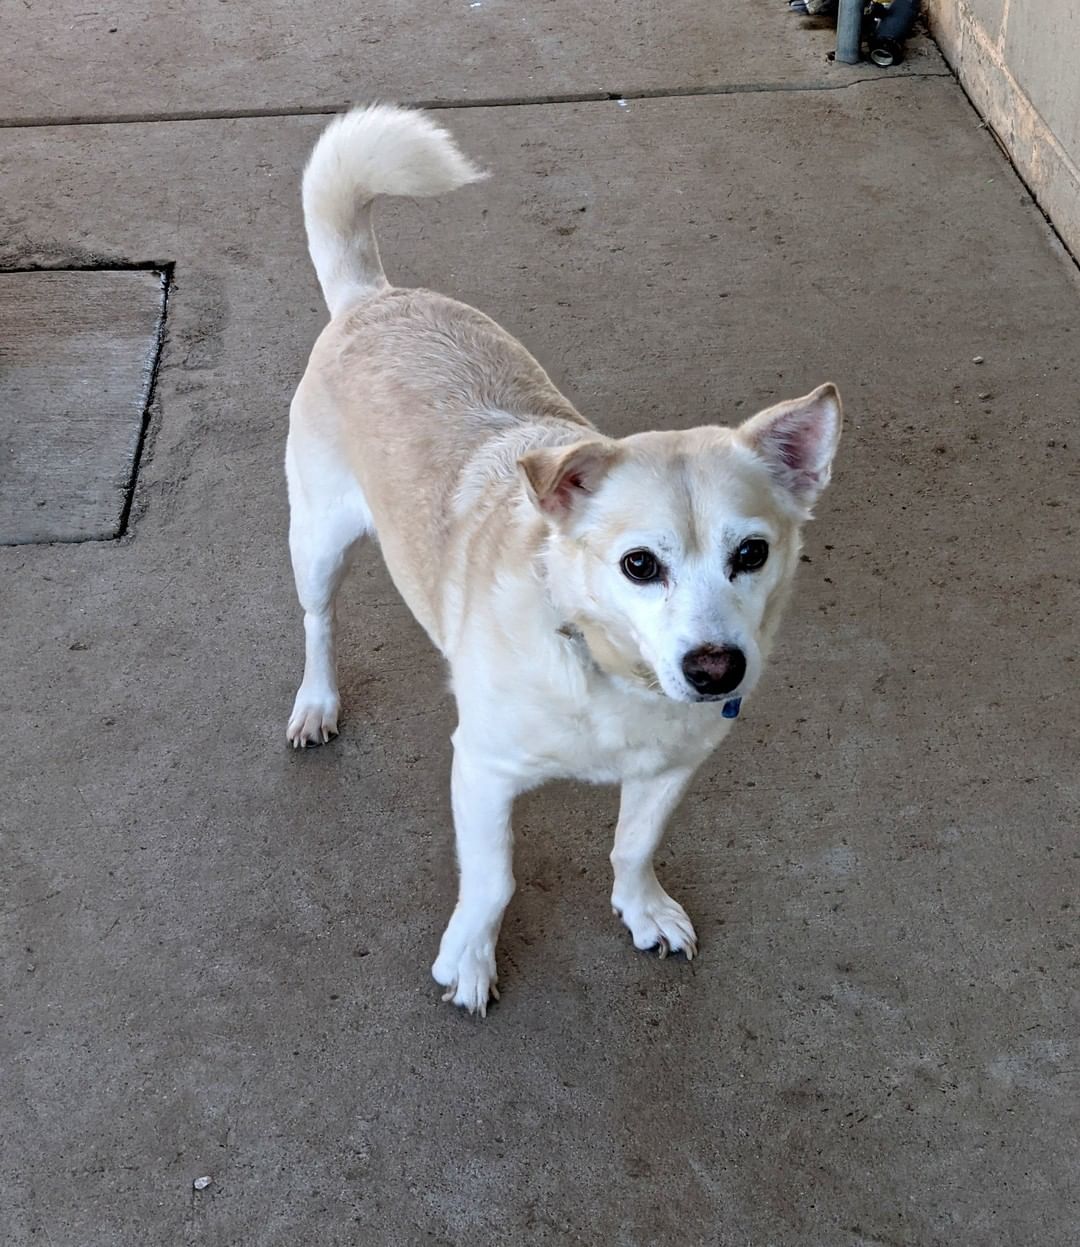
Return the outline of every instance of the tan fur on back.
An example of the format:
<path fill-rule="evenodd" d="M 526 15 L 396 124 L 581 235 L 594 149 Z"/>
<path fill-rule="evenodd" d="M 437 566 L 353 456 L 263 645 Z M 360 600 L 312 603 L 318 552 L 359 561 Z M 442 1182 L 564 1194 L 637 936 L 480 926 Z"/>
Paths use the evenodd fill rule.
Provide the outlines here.
<path fill-rule="evenodd" d="M 588 433 L 593 427 L 572 407 L 525 348 L 487 316 L 450 298 L 424 290 L 389 289 L 356 305 L 330 323 L 317 342 L 295 401 L 292 424 L 297 434 L 314 436 L 337 450 L 351 466 L 367 498 L 391 576 L 405 600 L 440 648 L 445 648 L 443 605 L 446 578 L 469 568 L 481 571 L 499 566 L 490 547 L 516 536 L 535 550 L 544 536 L 540 518 L 529 514 L 521 532 L 507 530 L 505 508 L 510 494 L 521 492 L 515 462 L 530 447 L 570 444 Z M 500 512 L 498 524 L 487 523 Z"/>

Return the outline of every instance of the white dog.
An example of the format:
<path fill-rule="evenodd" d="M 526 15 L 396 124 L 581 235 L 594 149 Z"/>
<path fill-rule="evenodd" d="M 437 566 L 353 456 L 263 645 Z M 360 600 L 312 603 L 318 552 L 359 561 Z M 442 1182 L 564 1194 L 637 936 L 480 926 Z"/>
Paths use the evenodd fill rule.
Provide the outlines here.
<path fill-rule="evenodd" d="M 394 583 L 451 668 L 458 711 L 451 784 L 460 879 L 459 898 L 432 969 L 448 1000 L 483 1015 L 496 988 L 495 944 L 513 890 L 511 808 L 516 795 L 555 776 L 622 784 L 614 846 L 612 903 L 640 948 L 696 954 L 696 935 L 687 914 L 655 878 L 653 858 L 668 820 L 698 768 L 730 729 L 742 700 L 758 682 L 798 560 L 801 528 L 828 478 L 842 423 L 839 398 L 832 384 L 766 410 L 739 425 L 606 438 L 571 406 L 524 347 L 482 313 L 433 292 L 393 288 L 383 273 L 370 218 L 377 195 L 433 196 L 482 177 L 443 131 L 420 113 L 378 105 L 336 119 L 319 138 L 303 178 L 303 202 L 310 252 L 332 319 L 316 344 L 292 405 L 286 464 L 291 509 L 290 546 L 306 635 L 305 669 L 286 732 L 294 747 L 326 742 L 337 730 L 339 699 L 335 668 L 335 597 L 354 547 L 366 533 L 376 534 Z"/>

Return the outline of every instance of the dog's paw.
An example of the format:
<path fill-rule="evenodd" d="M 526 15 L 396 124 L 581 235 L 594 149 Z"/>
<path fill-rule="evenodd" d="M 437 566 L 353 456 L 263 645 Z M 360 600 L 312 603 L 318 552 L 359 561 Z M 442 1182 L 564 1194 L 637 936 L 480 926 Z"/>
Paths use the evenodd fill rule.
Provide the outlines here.
<path fill-rule="evenodd" d="M 325 744 L 338 733 L 337 723 L 340 706 L 339 698 L 335 695 L 311 696 L 302 687 L 298 692 L 287 728 L 287 741 L 295 748 L 305 748 L 310 744 Z"/>
<path fill-rule="evenodd" d="M 447 988 L 441 999 L 468 1010 L 470 1014 L 485 1016 L 490 999 L 498 1000 L 496 964 L 493 944 L 467 945 L 459 950 L 441 951 L 432 968 L 432 974 L 437 983 Z"/>
<path fill-rule="evenodd" d="M 689 961 L 697 954 L 697 940 L 694 928 L 685 910 L 657 884 L 654 889 L 650 889 L 637 896 L 613 895 L 612 904 L 615 912 L 631 932 L 635 947 L 641 950 L 657 949 L 661 958 L 666 957 L 669 952 L 682 952 Z"/>

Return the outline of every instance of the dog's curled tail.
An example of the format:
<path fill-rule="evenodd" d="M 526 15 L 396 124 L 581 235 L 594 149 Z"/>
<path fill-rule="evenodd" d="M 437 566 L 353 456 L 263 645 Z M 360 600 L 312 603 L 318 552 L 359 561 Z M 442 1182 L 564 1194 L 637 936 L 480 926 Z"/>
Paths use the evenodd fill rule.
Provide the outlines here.
<path fill-rule="evenodd" d="M 310 254 L 332 317 L 351 303 L 387 286 L 371 222 L 371 204 L 378 195 L 433 196 L 487 176 L 460 152 L 451 136 L 424 114 L 392 105 L 373 105 L 352 111 L 332 121 L 316 143 L 304 172 L 302 188 L 303 209 Z"/>

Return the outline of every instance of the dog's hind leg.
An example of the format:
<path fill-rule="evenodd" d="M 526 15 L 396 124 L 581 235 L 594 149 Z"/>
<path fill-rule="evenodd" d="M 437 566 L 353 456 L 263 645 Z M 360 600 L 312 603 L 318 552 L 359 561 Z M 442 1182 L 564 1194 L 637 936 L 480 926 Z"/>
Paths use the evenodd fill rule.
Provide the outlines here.
<path fill-rule="evenodd" d="M 291 432 L 285 453 L 290 505 L 290 550 L 299 600 L 304 612 L 305 650 L 304 673 L 287 726 L 287 739 L 295 747 L 326 743 L 336 733 L 340 705 L 336 673 L 335 598 L 357 542 L 371 527 L 371 514 L 356 478 L 329 448 L 312 441 L 308 434 L 298 440 Z"/>

